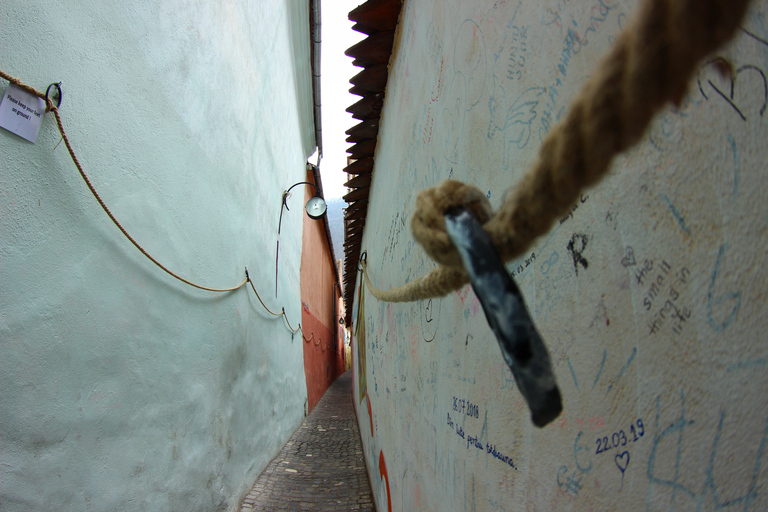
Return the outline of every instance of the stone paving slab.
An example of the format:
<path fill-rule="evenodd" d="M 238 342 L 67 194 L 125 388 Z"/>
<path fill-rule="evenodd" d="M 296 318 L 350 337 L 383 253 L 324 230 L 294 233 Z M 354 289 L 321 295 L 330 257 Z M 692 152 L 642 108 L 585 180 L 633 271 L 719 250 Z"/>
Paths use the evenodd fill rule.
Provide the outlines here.
<path fill-rule="evenodd" d="M 352 371 L 347 371 L 336 380 L 280 452 L 270 463 L 256 481 L 241 505 L 241 512 L 326 511 L 349 511 L 374 512 L 375 508 L 368 476 L 363 457 L 361 439 L 352 401 Z"/>

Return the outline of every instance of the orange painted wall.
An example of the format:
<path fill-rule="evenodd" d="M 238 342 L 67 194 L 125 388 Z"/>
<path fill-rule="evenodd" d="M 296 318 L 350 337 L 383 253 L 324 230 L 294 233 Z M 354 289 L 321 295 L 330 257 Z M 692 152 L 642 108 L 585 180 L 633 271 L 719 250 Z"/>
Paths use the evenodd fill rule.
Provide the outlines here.
<path fill-rule="evenodd" d="M 334 380 L 344 371 L 343 340 L 339 338 L 337 299 L 339 292 L 334 265 L 325 231 L 323 220 L 312 220 L 302 211 L 304 218 L 301 269 L 302 329 L 304 333 L 304 362 L 308 400 L 308 410 L 311 411 Z M 305 204 L 314 194 L 314 187 L 305 186 Z M 314 183 L 313 171 L 307 170 L 306 181 Z"/>

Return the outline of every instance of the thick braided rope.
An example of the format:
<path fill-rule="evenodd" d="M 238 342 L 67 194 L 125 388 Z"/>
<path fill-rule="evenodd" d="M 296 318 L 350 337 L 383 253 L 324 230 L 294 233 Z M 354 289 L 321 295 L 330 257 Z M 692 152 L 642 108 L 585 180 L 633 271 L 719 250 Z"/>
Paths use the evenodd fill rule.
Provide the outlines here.
<path fill-rule="evenodd" d="M 639 141 L 656 113 L 669 102 L 679 105 L 695 70 L 703 58 L 725 43 L 734 35 L 748 7 L 749 0 L 646 0 L 632 24 L 622 33 L 591 79 L 585 83 L 563 119 L 542 142 L 535 164 L 500 208 L 484 225 L 502 259 L 508 261 L 522 255 L 537 237 L 547 232 L 555 220 L 562 217 L 586 187 L 593 185 L 605 175 L 613 158 Z M 465 204 L 477 214 L 477 197 L 483 193 L 473 187 L 449 180 L 432 189 L 422 191 L 417 198 L 412 223 L 414 237 L 440 266 L 429 273 L 401 287 L 389 290 L 378 290 L 370 283 L 364 266 L 370 292 L 381 301 L 402 302 L 443 296 L 467 283 L 468 279 L 458 262 L 458 255 L 446 236 L 443 215 L 446 209 Z"/>
<path fill-rule="evenodd" d="M 129 241 L 147 258 L 158 267 L 176 279 L 196 288 L 213 292 L 229 292 L 234 291 L 245 285 L 250 280 L 247 276 L 239 285 L 227 288 L 212 288 L 197 284 L 176 274 L 161 263 L 144 249 L 128 232 L 116 218 L 98 193 L 83 169 L 73 150 L 63 126 L 61 118 L 57 108 L 50 103 L 49 110 L 53 112 L 61 135 L 72 160 L 90 191 L 99 204 L 110 219 Z"/>
<path fill-rule="evenodd" d="M 46 101 L 46 95 L 33 87 L 28 85 L 24 83 L 20 80 L 0 70 L 0 77 L 22 89 L 29 93 L 38 97 Z M 47 112 L 52 107 L 52 103 L 49 98 L 47 102 Z"/>

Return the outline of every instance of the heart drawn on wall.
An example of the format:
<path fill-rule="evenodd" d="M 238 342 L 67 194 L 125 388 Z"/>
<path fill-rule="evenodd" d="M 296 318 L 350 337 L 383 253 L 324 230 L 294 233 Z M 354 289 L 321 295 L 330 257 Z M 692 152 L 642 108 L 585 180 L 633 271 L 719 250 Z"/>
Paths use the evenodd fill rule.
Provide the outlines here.
<path fill-rule="evenodd" d="M 623 453 L 615 455 L 614 459 L 615 463 L 622 473 L 623 474 L 627 468 L 630 460 L 630 455 L 628 451 L 621 452 Z"/>
<path fill-rule="evenodd" d="M 627 246 L 625 254 L 627 255 L 621 259 L 621 263 L 625 268 L 636 265 L 636 262 L 633 247 L 631 246 Z"/>

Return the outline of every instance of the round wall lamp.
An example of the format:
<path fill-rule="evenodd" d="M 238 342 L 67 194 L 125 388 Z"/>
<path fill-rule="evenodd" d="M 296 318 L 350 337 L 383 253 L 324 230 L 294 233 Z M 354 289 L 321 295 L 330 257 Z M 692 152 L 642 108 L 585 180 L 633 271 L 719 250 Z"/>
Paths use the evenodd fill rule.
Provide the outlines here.
<path fill-rule="evenodd" d="M 325 214 L 327 210 L 327 205 L 324 199 L 318 195 L 310 198 L 305 207 L 307 213 L 309 217 L 315 220 L 322 218 Z"/>

